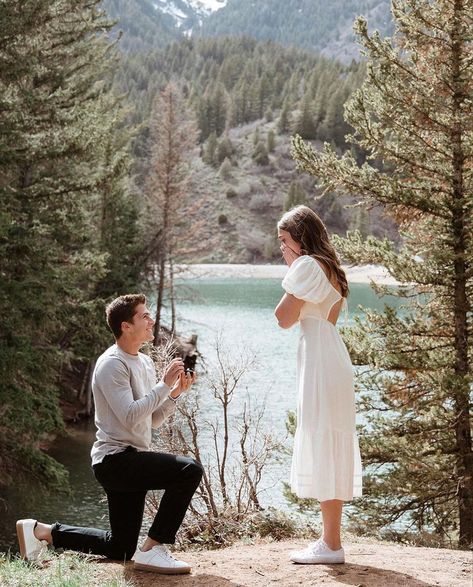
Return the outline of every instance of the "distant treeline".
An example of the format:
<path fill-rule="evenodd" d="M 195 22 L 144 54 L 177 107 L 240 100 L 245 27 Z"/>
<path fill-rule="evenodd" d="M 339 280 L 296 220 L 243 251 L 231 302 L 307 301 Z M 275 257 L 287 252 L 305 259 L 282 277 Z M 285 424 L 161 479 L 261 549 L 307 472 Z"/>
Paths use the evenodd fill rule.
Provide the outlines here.
<path fill-rule="evenodd" d="M 271 42 L 261 42 L 248 38 L 229 38 L 186 40 L 173 43 L 163 50 L 144 53 L 130 53 L 122 61 L 114 77 L 116 88 L 128 93 L 129 99 L 135 108 L 134 122 L 147 121 L 156 93 L 170 80 L 178 81 L 195 111 L 202 143 L 214 132 L 219 136 L 227 129 L 265 117 L 280 116 L 278 128 L 280 133 L 298 133 L 304 138 L 331 142 L 341 149 L 346 149 L 345 134 L 350 130 L 343 118 L 343 105 L 355 88 L 359 87 L 364 76 L 364 65 L 354 62 L 348 67 L 300 49 L 286 48 Z"/>

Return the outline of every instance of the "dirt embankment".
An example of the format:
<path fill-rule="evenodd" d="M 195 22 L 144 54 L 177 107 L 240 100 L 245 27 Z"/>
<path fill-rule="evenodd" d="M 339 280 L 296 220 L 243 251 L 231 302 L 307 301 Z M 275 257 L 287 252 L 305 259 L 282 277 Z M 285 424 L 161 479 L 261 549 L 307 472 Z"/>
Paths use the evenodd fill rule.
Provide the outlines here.
<path fill-rule="evenodd" d="M 126 578 L 133 587 L 164 586 L 201 587 L 266 587 L 272 585 L 286 587 L 323 585 L 327 587 L 343 586 L 366 587 L 472 587 L 472 552 L 406 546 L 363 540 L 345 543 L 346 565 L 294 565 L 288 559 L 288 552 L 306 545 L 304 541 L 294 541 L 237 545 L 223 550 L 181 553 L 176 555 L 193 565 L 192 575 L 182 576 L 165 576 L 133 570 L 132 563 L 125 564 L 105 562 L 98 565 L 97 585 L 101 584 L 103 577 L 117 574 Z"/>

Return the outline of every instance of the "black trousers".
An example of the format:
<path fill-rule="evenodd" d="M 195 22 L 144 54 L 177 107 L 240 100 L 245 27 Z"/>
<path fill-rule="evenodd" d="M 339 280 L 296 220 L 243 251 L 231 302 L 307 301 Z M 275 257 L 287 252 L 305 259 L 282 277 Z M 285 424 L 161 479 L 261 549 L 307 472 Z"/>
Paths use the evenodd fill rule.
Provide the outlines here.
<path fill-rule="evenodd" d="M 91 528 L 78 527 L 57 523 L 53 525 L 52 532 L 53 546 L 78 551 L 103 555 L 113 559 L 124 560 L 132 557 L 136 549 L 142 522 L 147 491 L 153 489 L 165 489 L 156 515 L 148 533 L 149 537 L 161 543 L 174 543 L 176 533 L 182 522 L 193 495 L 199 484 L 203 473 L 203 468 L 198 462 L 190 458 L 163 453 L 149 452 L 139 452 L 129 446 L 125 451 L 105 457 L 103 461 L 93 467 L 95 476 L 105 490 L 108 500 L 110 531 Z"/>

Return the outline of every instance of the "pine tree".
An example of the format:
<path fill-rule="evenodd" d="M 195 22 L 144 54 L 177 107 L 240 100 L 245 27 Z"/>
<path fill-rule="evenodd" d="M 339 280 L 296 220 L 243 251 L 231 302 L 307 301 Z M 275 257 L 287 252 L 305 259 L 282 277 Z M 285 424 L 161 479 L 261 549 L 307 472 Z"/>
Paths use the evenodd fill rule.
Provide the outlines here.
<path fill-rule="evenodd" d="M 290 185 L 289 190 L 284 201 L 284 205 L 283 210 L 285 212 L 296 206 L 301 204 L 306 205 L 308 204 L 308 199 L 307 194 L 304 189 L 299 182 L 292 181 Z"/>
<path fill-rule="evenodd" d="M 203 160 L 209 165 L 216 166 L 218 162 L 217 157 L 218 140 L 215 132 L 212 132 L 209 136 L 206 143 Z"/>
<path fill-rule="evenodd" d="M 387 240 L 365 239 L 357 232 L 335 242 L 344 258 L 351 263 L 381 263 L 404 285 L 392 293 L 406 300 L 402 314 L 387 305 L 384 314 L 368 310 L 351 330 L 347 340 L 354 362 L 368 366 L 359 377 L 358 384 L 364 391 L 361 399 L 367 422 L 362 435 L 362 449 L 366 470 L 366 497 L 357 504 L 365 519 L 380 527 L 401 519 L 410 521 L 419 531 L 429 531 L 443 537 L 457 536 L 460 547 L 473 543 L 473 460 L 471 434 L 472 328 L 473 264 L 473 64 L 472 28 L 473 2 L 469 0 L 394 0 L 391 6 L 397 29 L 392 41 L 368 34 L 366 21 L 357 18 L 355 29 L 369 59 L 366 80 L 346 107 L 347 121 L 355 130 L 351 139 L 369 153 L 370 159 L 360 168 L 350 153 L 340 157 L 329 147 L 318 153 L 296 137 L 293 148 L 300 168 L 318 177 L 327 190 L 353 193 L 365 204 L 383 204 L 399 223 L 404 241 L 400 250 Z"/>
<path fill-rule="evenodd" d="M 253 160 L 259 165 L 263 166 L 269 164 L 268 152 L 264 143 L 260 141 L 255 145 L 252 156 Z"/>
<path fill-rule="evenodd" d="M 312 106 L 312 100 L 310 95 L 308 92 L 304 97 L 302 104 L 300 113 L 296 121 L 295 127 L 294 131 L 304 139 L 314 139 L 316 136 L 316 128 L 314 122 L 314 118 Z"/>
<path fill-rule="evenodd" d="M 62 376 L 73 361 L 92 359 L 109 338 L 103 323 L 103 291 L 108 296 L 117 286 L 117 272 L 108 283 L 107 275 L 113 271 L 109 257 L 117 250 L 109 241 L 98 238 L 101 219 L 96 207 L 108 194 L 121 195 L 124 206 L 129 204 L 120 185 L 126 174 L 126 156 L 122 149 L 115 158 L 106 154 L 112 142 L 121 141 L 114 133 L 121 123 L 118 104 L 103 79 L 111 58 L 110 46 L 104 34 L 111 27 L 98 8 L 98 0 L 26 0 L 20 4 L 12 0 L 0 4 L 0 128 L 0 308 L 4 317 L 0 331 L 0 364 L 2 419 L 0 430 L 0 465 L 3 480 L 8 483 L 10 471 L 26 472 L 54 485 L 64 481 L 64 470 L 36 448 L 43 437 L 62 428 L 62 416 L 59 409 L 58 394 Z M 114 209 L 107 207 L 108 219 L 122 206 L 117 202 Z M 129 259 L 121 255 L 125 277 Z"/>
<path fill-rule="evenodd" d="M 222 163 L 225 159 L 229 159 L 230 161 L 234 153 L 234 148 L 232 143 L 227 133 L 218 143 L 216 153 L 216 158 L 218 163 Z"/>
<path fill-rule="evenodd" d="M 275 140 L 275 134 L 273 130 L 268 131 L 267 140 L 267 147 L 268 153 L 272 153 L 274 150 L 276 145 Z"/>
<path fill-rule="evenodd" d="M 232 166 L 231 161 L 227 158 L 225 158 L 221 165 L 219 170 L 219 174 L 222 179 L 227 180 L 231 177 L 232 170 Z"/>
<path fill-rule="evenodd" d="M 281 135 L 289 132 L 291 125 L 289 114 L 289 104 L 288 100 L 285 100 L 282 108 L 278 122 L 278 131 Z"/>

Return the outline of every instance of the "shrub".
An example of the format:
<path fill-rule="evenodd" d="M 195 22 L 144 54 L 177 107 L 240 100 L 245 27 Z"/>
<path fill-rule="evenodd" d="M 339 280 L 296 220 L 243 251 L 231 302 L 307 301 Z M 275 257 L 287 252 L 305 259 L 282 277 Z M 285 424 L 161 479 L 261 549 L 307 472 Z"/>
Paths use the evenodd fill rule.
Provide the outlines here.
<path fill-rule="evenodd" d="M 226 193 L 226 197 L 230 199 L 237 197 L 238 195 L 237 191 L 233 188 L 229 188 Z"/>

